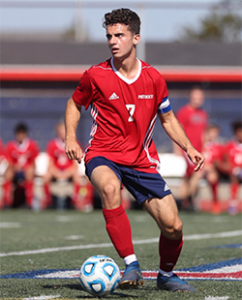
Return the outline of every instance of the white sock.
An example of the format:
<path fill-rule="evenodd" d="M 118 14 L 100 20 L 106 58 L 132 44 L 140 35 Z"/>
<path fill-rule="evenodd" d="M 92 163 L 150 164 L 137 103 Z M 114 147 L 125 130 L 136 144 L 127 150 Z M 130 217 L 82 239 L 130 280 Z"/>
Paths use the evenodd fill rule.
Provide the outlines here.
<path fill-rule="evenodd" d="M 124 261 L 125 265 L 128 265 L 132 263 L 133 262 L 137 261 L 137 258 L 135 254 L 134 254 L 124 257 Z"/>
<path fill-rule="evenodd" d="M 159 268 L 159 273 L 164 276 L 169 277 L 171 277 L 173 275 L 173 271 L 170 272 L 166 272 L 160 269 Z"/>

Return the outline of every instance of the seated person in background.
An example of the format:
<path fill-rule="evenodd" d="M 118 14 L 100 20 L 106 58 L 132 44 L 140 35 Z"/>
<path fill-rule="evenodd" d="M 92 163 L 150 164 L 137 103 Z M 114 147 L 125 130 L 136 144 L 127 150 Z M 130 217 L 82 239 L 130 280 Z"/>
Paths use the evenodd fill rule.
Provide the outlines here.
<path fill-rule="evenodd" d="M 78 200 L 80 188 L 81 187 L 80 182 L 80 176 L 78 172 L 78 164 L 76 161 L 70 160 L 67 156 L 65 152 L 65 127 L 64 122 L 59 122 L 56 126 L 56 138 L 52 140 L 48 143 L 46 151 L 49 156 L 49 163 L 47 172 L 44 177 L 44 188 L 45 198 L 42 204 L 42 209 L 52 205 L 52 199 L 49 186 L 50 182 L 54 180 L 59 181 L 66 181 L 71 180 L 73 183 L 73 187 L 72 204 L 76 207 Z"/>
<path fill-rule="evenodd" d="M 227 142 L 225 146 L 224 157 L 225 161 L 224 165 L 224 169 L 229 173 L 230 179 L 231 197 L 229 207 L 229 213 L 234 214 L 238 212 L 238 203 L 239 205 L 238 199 L 239 195 L 238 194 L 239 188 L 242 181 L 242 121 L 232 123 L 232 127 L 234 135 L 234 139 Z"/>
<path fill-rule="evenodd" d="M 218 200 L 218 195 L 219 173 L 220 171 L 219 166 L 222 162 L 223 154 L 223 147 L 224 147 L 222 143 L 219 139 L 220 129 L 217 125 L 210 124 L 207 129 L 205 133 L 205 140 L 203 152 L 206 161 L 204 169 L 205 175 L 206 178 L 211 187 L 212 193 L 212 204 L 211 211 L 214 213 L 220 213 L 221 211 L 220 206 Z"/>
<path fill-rule="evenodd" d="M 28 127 L 23 123 L 19 123 L 15 128 L 15 140 L 11 141 L 6 144 L 5 153 L 8 162 L 8 166 L 6 171 L 4 175 L 3 194 L 3 201 L 5 206 L 9 207 L 13 205 L 13 180 L 24 180 L 24 184 L 26 205 L 30 208 L 32 207 L 34 195 L 33 189 L 34 185 L 33 181 L 35 172 L 35 160 L 38 155 L 39 151 L 37 143 L 35 141 L 28 138 Z"/>

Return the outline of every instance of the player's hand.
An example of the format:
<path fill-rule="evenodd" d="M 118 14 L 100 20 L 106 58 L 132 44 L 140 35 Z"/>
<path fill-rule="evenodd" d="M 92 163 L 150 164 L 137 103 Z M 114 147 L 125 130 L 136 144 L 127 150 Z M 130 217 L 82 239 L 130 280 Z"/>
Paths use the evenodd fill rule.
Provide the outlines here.
<path fill-rule="evenodd" d="M 65 149 L 67 157 L 72 160 L 77 160 L 78 163 L 81 163 L 81 159 L 83 158 L 83 154 L 82 150 L 80 146 L 76 140 L 66 140 Z"/>
<path fill-rule="evenodd" d="M 195 165 L 196 166 L 194 170 L 195 171 L 202 170 L 204 166 L 205 160 L 204 156 L 195 149 L 195 148 L 192 147 L 187 150 L 187 154 L 190 159 Z"/>

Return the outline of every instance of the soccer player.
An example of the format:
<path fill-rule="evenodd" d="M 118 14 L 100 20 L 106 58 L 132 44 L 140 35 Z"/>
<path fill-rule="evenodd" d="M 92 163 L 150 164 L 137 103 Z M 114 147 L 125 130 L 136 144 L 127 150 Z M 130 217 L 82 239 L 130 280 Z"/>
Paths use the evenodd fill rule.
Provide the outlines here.
<path fill-rule="evenodd" d="M 50 191 L 49 185 L 52 180 L 71 180 L 73 183 L 73 190 L 72 203 L 74 207 L 78 206 L 78 201 L 79 197 L 78 197 L 81 185 L 80 184 L 80 176 L 78 172 L 78 165 L 76 161 L 70 160 L 67 156 L 65 152 L 65 126 L 64 122 L 58 122 L 56 126 L 56 138 L 52 140 L 48 143 L 46 152 L 47 152 L 49 157 L 48 170 L 44 177 L 44 185 L 45 199 L 42 204 L 42 208 L 52 205 L 52 199 Z"/>
<path fill-rule="evenodd" d="M 205 135 L 205 141 L 203 149 L 203 154 L 206 159 L 206 163 L 204 168 L 205 176 L 211 188 L 212 194 L 212 202 L 211 213 L 217 214 L 221 212 L 221 210 L 218 199 L 218 189 L 219 179 L 220 167 L 223 159 L 224 145 L 219 139 L 220 129 L 218 125 L 210 124 L 207 128 Z"/>
<path fill-rule="evenodd" d="M 133 247 L 130 223 L 125 211 L 121 204 L 120 188 L 122 184 L 128 189 L 138 202 L 156 221 L 161 231 L 159 244 L 160 266 L 157 281 L 158 288 L 173 291 L 181 290 L 194 291 L 195 289 L 175 275 L 172 271 L 177 261 L 181 251 L 183 242 L 182 235 L 182 223 L 178 215 L 177 206 L 169 188 L 158 172 L 159 168 L 159 157 L 152 136 L 156 119 L 158 114 L 161 123 L 168 135 L 185 150 L 195 165 L 195 172 L 204 166 L 204 157 L 193 147 L 173 113 L 168 97 L 168 91 L 164 80 L 157 70 L 146 63 L 136 58 L 136 47 L 140 39 L 140 19 L 136 13 L 128 9 L 118 9 L 104 15 L 106 21 L 102 24 L 106 29 L 107 42 L 112 54 L 111 59 L 92 67 L 84 73 L 79 85 L 67 103 L 65 120 L 66 124 L 66 152 L 69 158 L 81 161 L 83 154 L 76 140 L 76 129 L 80 118 L 82 105 L 86 109 L 91 105 L 91 114 L 93 118 L 90 141 L 85 153 L 86 174 L 100 195 L 108 234 L 120 257 L 124 259 L 126 269 L 120 281 L 120 288 L 127 288 L 145 284 L 144 282 L 136 255 Z"/>
<path fill-rule="evenodd" d="M 34 190 L 34 185 L 33 181 L 35 172 L 35 160 L 38 155 L 39 151 L 37 143 L 33 140 L 28 138 L 28 127 L 24 123 L 20 123 L 16 125 L 14 132 L 15 132 L 15 140 L 11 141 L 6 144 L 5 152 L 8 163 L 8 167 L 4 175 L 3 194 L 3 200 L 4 204 L 8 207 L 12 206 L 13 202 L 13 179 L 20 180 L 18 179 L 24 180 L 24 187 L 25 191 L 26 205 L 30 208 L 32 207 L 34 195 L 33 188 Z"/>
<path fill-rule="evenodd" d="M 207 127 L 208 123 L 208 115 L 202 108 L 205 99 L 204 95 L 204 91 L 199 87 L 194 87 L 190 90 L 189 97 L 189 102 L 178 111 L 176 116 L 194 147 L 200 152 L 202 152 L 203 148 L 205 131 Z M 180 193 L 182 200 L 182 205 L 184 209 L 194 210 L 194 197 L 197 193 L 199 181 L 203 176 L 203 172 L 194 172 L 194 168 L 192 163 L 187 154 L 183 151 L 175 144 L 175 153 L 179 155 L 184 155 L 187 165 L 186 172 L 181 185 Z"/>
<path fill-rule="evenodd" d="M 230 177 L 230 179 L 231 197 L 228 209 L 229 213 L 234 214 L 238 213 L 238 193 L 240 185 L 242 181 L 242 121 L 232 123 L 232 127 L 234 135 L 234 139 L 228 142 L 225 146 L 225 167 Z"/>

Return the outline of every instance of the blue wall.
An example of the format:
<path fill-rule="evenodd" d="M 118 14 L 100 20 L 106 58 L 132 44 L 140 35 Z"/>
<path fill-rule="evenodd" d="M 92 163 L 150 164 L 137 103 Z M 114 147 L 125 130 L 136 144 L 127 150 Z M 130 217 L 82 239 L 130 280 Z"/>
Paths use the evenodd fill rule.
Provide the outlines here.
<path fill-rule="evenodd" d="M 45 150 L 46 145 L 49 140 L 55 137 L 55 133 L 54 128 L 57 121 L 63 118 L 67 100 L 67 97 L 1 97 L 1 118 L 0 123 L 1 137 L 4 143 L 14 138 L 13 130 L 15 125 L 20 121 L 26 122 L 30 129 L 30 137 L 34 139 L 39 143 L 41 150 Z M 241 119 L 242 103 L 240 98 L 219 98 L 206 98 L 204 109 L 209 113 L 210 122 L 220 125 L 221 129 L 221 136 L 227 139 L 232 138 L 231 123 L 234 121 Z M 90 129 L 92 124 L 92 120 L 90 114 L 90 110 L 86 111 L 83 108 L 82 113 L 82 118 L 78 128 L 78 139 L 84 147 L 88 144 Z M 158 120 L 157 122 L 154 134 L 154 140 L 159 150 L 163 152 L 170 151 L 172 148 L 170 140 L 160 125 Z M 170 101 L 175 114 L 179 108 L 187 103 L 187 98 L 171 98 Z"/>

